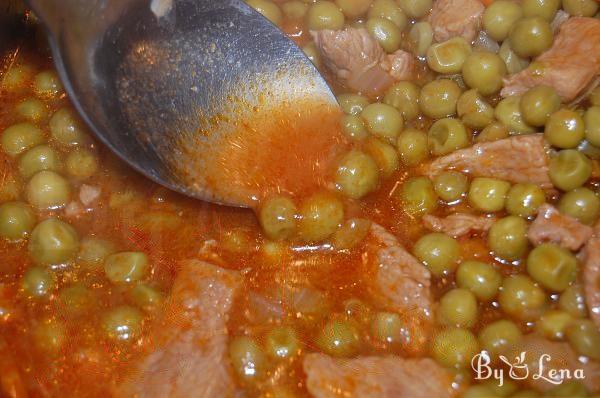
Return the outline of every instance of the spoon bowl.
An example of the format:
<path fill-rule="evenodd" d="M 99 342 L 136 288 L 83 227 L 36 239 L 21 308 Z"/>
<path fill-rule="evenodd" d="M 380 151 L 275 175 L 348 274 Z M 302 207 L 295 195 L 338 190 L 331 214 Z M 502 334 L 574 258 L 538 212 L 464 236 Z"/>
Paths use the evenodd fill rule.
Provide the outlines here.
<path fill-rule="evenodd" d="M 259 151 L 260 140 L 251 136 L 260 133 L 260 128 L 248 127 L 248 119 L 263 118 L 280 104 L 310 103 L 314 109 L 336 106 L 335 98 L 320 74 L 300 49 L 276 27 L 260 14 L 240 0 L 28 0 L 29 5 L 49 31 L 50 45 L 58 72 L 75 107 L 99 139 L 134 168 L 151 179 L 171 189 L 199 199 L 234 206 L 252 206 L 256 198 L 266 187 L 257 184 L 239 185 L 239 179 L 215 178 L 215 170 L 229 166 L 224 149 L 230 144 L 243 145 L 246 153 Z M 246 126 L 241 136 L 239 130 L 241 125 Z M 269 170 L 253 170 L 259 174 Z"/>

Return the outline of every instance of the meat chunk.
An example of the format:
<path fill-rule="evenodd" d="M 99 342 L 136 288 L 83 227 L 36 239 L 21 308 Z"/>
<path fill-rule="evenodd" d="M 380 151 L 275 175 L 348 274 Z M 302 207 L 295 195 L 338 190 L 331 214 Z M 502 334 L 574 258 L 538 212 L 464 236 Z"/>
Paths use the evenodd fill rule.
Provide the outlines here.
<path fill-rule="evenodd" d="M 188 397 L 192 392 L 195 397 L 231 397 L 235 394 L 234 382 L 231 376 L 226 354 L 228 336 L 226 326 L 229 311 L 235 294 L 241 283 L 241 278 L 238 272 L 224 269 L 202 261 L 190 260 L 184 264 L 175 282 L 171 296 L 159 318 L 153 326 L 150 345 L 155 348 L 135 368 L 128 380 L 119 386 L 116 396 L 164 397 Z"/>
<path fill-rule="evenodd" d="M 589 391 L 597 391 L 600 386 L 600 364 L 591 360 L 587 362 L 579 361 L 578 356 L 567 342 L 553 342 L 540 336 L 531 334 L 524 337 L 522 341 L 514 347 L 507 359 L 510 363 L 515 364 L 523 351 L 525 356 L 523 362 L 524 366 L 520 369 L 516 366 L 512 369 L 520 376 L 525 376 L 523 369 L 528 369 L 529 373 L 527 378 L 524 381 L 533 388 L 543 391 L 549 390 L 557 386 L 545 379 L 551 379 L 557 382 L 566 376 L 558 370 L 565 369 L 570 370 L 572 379 L 575 369 L 582 369 L 585 379 L 580 380 L 586 387 Z M 542 373 L 543 377 L 534 377 L 534 375 Z"/>
<path fill-rule="evenodd" d="M 379 44 L 365 29 L 347 28 L 341 30 L 323 30 L 312 33 L 315 43 L 321 54 L 327 67 L 341 83 L 351 89 L 370 96 L 376 96 L 382 93 L 397 80 L 407 80 L 413 77 L 416 63 L 414 57 L 409 53 L 399 50 L 392 54 L 386 54 Z"/>
<path fill-rule="evenodd" d="M 600 20 L 595 18 L 573 17 L 561 24 L 552 47 L 539 56 L 529 67 L 522 71 L 507 77 L 504 82 L 504 87 L 501 92 L 501 96 L 517 95 L 522 94 L 532 87 L 539 85 L 549 85 L 556 89 L 563 102 L 568 102 L 572 100 L 590 84 L 600 73 L 600 52 L 597 45 L 600 41 Z"/>
<path fill-rule="evenodd" d="M 553 205 L 545 204 L 540 207 L 537 217 L 530 226 L 528 232 L 528 237 L 531 242 L 536 245 L 546 242 L 554 243 L 573 251 L 577 250 L 592 236 L 593 228 L 580 223 L 575 219 L 569 216 L 561 214 Z"/>
<path fill-rule="evenodd" d="M 365 398 L 380 398 L 451 397 L 456 396 L 456 391 L 452 389 L 452 374 L 429 358 L 419 359 L 406 359 L 394 356 L 380 357 L 361 357 L 354 359 L 335 359 L 323 354 L 307 354 L 302 364 L 307 375 L 307 388 L 311 395 L 317 398 L 333 398 L 342 397 Z"/>
<path fill-rule="evenodd" d="M 491 142 L 478 143 L 471 147 L 456 151 L 448 155 L 436 159 L 424 167 L 424 173 L 431 178 L 446 170 L 454 169 L 469 173 L 475 177 L 494 177 L 516 183 L 531 183 L 536 184 L 545 189 L 552 189 L 552 184 L 548 175 L 549 159 L 542 134 L 531 134 L 527 135 L 517 136 Z"/>
<path fill-rule="evenodd" d="M 422 219 L 425 227 L 433 231 L 439 232 L 443 232 L 451 236 L 456 237 L 464 236 L 473 232 L 487 232 L 491 227 L 495 221 L 495 219 L 487 217 L 474 215 L 465 213 L 456 213 L 443 218 L 430 215 L 425 215 Z"/>
<path fill-rule="evenodd" d="M 429 20 L 433 30 L 435 41 L 442 42 L 454 37 L 460 36 L 471 42 L 476 38 L 479 32 L 483 13 L 485 9 L 484 5 L 478 0 L 439 0 L 434 1 Z"/>
<path fill-rule="evenodd" d="M 595 225 L 593 237 L 586 244 L 583 251 L 584 257 L 583 277 L 584 283 L 584 291 L 587 305 L 590 317 L 600 329 L 600 221 Z"/>
<path fill-rule="evenodd" d="M 369 271 L 374 273 L 374 277 L 369 283 L 369 292 L 375 301 L 388 310 L 398 313 L 404 322 L 403 331 L 403 346 L 406 352 L 413 354 L 423 351 L 431 333 L 433 301 L 430 289 L 430 272 L 403 247 L 394 236 L 379 225 L 372 224 L 368 247 L 363 256 L 363 261 Z"/>

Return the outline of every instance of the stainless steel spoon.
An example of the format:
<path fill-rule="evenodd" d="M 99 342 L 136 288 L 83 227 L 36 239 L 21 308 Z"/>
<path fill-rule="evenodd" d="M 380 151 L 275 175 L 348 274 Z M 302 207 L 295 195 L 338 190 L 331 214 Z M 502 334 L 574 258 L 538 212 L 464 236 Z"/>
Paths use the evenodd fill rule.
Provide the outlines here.
<path fill-rule="evenodd" d="M 252 110 L 266 109 L 282 102 L 310 101 L 328 106 L 336 105 L 335 98 L 320 74 L 299 48 L 264 17 L 240 0 L 27 0 L 29 5 L 49 31 L 50 44 L 57 69 L 73 104 L 98 138 L 134 168 L 156 182 L 187 195 L 211 202 L 239 206 L 252 206 L 253 189 L 206 174 L 214 170 L 215 154 L 235 128 L 248 119 Z M 249 128 L 245 134 L 253 134 L 254 129 Z M 249 145 L 248 151 L 260 150 Z"/>

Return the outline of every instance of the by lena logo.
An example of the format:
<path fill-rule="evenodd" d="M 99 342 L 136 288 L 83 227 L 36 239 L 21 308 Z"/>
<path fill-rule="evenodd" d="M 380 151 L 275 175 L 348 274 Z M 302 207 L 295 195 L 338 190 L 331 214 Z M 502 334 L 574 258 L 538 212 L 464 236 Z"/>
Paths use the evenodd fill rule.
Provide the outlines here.
<path fill-rule="evenodd" d="M 549 365 L 552 360 L 551 356 L 547 354 L 542 354 L 534 361 L 526 362 L 527 352 L 522 352 L 511 360 L 503 355 L 499 355 L 500 362 L 506 366 L 502 367 L 491 367 L 491 358 L 487 352 L 483 351 L 472 358 L 471 365 L 475 373 L 475 380 L 485 380 L 492 379 L 497 381 L 499 386 L 503 386 L 505 378 L 507 377 L 513 380 L 524 380 L 528 378 L 545 381 L 555 385 L 559 385 L 568 380 L 574 379 L 579 380 L 585 379 L 583 369 L 558 369 Z"/>

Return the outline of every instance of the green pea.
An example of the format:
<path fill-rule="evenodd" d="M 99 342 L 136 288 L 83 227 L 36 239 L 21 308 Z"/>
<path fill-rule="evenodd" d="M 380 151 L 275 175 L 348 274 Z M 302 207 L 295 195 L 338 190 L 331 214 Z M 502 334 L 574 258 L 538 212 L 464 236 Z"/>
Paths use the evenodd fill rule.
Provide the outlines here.
<path fill-rule="evenodd" d="M 95 154 L 88 150 L 83 148 L 79 148 L 69 153 L 66 159 L 66 169 L 69 175 L 81 179 L 87 179 L 96 173 L 99 167 L 98 160 Z"/>
<path fill-rule="evenodd" d="M 420 93 L 420 90 L 418 86 L 412 82 L 408 81 L 400 81 L 391 86 L 386 93 L 383 99 L 383 103 L 394 107 L 399 110 L 404 120 L 414 120 L 419 114 L 419 106 L 418 101 Z"/>
<path fill-rule="evenodd" d="M 164 296 L 161 292 L 150 286 L 145 284 L 138 284 L 131 290 L 130 295 L 132 303 L 145 311 L 150 312 L 157 308 L 164 300 Z"/>
<path fill-rule="evenodd" d="M 498 0 L 489 5 L 484 12 L 482 21 L 484 29 L 493 40 L 500 42 L 504 41 L 508 36 L 510 30 L 517 20 L 519 20 L 523 15 L 523 11 L 520 5 L 511 1 L 505 0 Z"/>
<path fill-rule="evenodd" d="M 425 56 L 427 51 L 433 40 L 433 30 L 429 22 L 425 21 L 421 21 L 413 24 L 409 32 L 409 37 L 410 43 L 412 47 L 413 52 L 418 56 Z M 410 1 L 415 1 L 413 0 L 407 0 Z"/>
<path fill-rule="evenodd" d="M 580 354 L 588 357 L 594 360 L 600 360 L 600 332 L 593 321 L 586 319 L 577 319 L 570 323 L 566 330 L 566 335 L 567 339 L 573 348 Z"/>
<path fill-rule="evenodd" d="M 61 354 L 63 347 L 68 340 L 67 333 L 64 324 L 59 321 L 53 320 L 46 320 L 34 326 L 32 330 L 35 346 L 46 354 L 53 356 Z"/>
<path fill-rule="evenodd" d="M 354 115 L 343 115 L 342 118 L 341 123 L 344 134 L 348 137 L 353 140 L 358 141 L 362 140 L 369 136 L 365 123 L 361 117 Z"/>
<path fill-rule="evenodd" d="M 336 5 L 330 1 L 319 0 L 311 5 L 306 15 L 306 24 L 309 30 L 324 30 L 322 29 L 338 30 L 344 28 L 345 19 L 344 15 Z"/>
<path fill-rule="evenodd" d="M 262 377 L 266 369 L 266 356 L 254 339 L 243 336 L 242 335 L 231 340 L 229 344 L 229 358 L 233 368 L 238 377 L 245 381 L 255 380 Z"/>
<path fill-rule="evenodd" d="M 479 177 L 472 180 L 467 197 L 470 204 L 477 210 L 485 212 L 496 212 L 502 210 L 504 207 L 507 195 L 510 188 L 510 183 L 499 179 L 482 177 Z"/>
<path fill-rule="evenodd" d="M 431 45 L 427 51 L 426 59 L 429 67 L 436 72 L 445 74 L 460 73 L 463 65 L 467 57 L 471 52 L 471 46 L 463 37 L 455 37 L 444 42 Z"/>
<path fill-rule="evenodd" d="M 0 237 L 13 241 L 21 240 L 28 236 L 34 227 L 36 221 L 36 217 L 30 206 L 22 202 L 8 202 L 0 205 Z"/>
<path fill-rule="evenodd" d="M 375 340 L 381 343 L 390 344 L 396 344 L 401 342 L 403 331 L 405 326 L 398 314 L 389 312 L 378 312 L 374 317 L 371 325 L 372 335 Z"/>
<path fill-rule="evenodd" d="M 376 103 L 368 105 L 362 112 L 361 116 L 365 122 L 368 130 L 372 134 L 388 140 L 395 140 L 398 135 L 403 128 L 404 122 L 400 113 L 395 107 L 381 103 Z"/>
<path fill-rule="evenodd" d="M 468 56 L 463 65 L 462 72 L 463 78 L 466 84 L 470 87 L 478 90 L 481 95 L 488 96 L 494 94 L 500 90 L 503 84 L 502 80 L 507 72 L 505 63 L 497 54 L 490 52 L 473 52 Z"/>
<path fill-rule="evenodd" d="M 62 309 L 71 315 L 76 316 L 85 314 L 91 309 L 95 301 L 93 294 L 88 288 L 80 284 L 76 284 L 71 286 L 63 288 L 59 293 L 59 298 L 62 305 Z"/>
<path fill-rule="evenodd" d="M 324 240 L 333 234 L 342 222 L 344 217 L 344 207 L 342 202 L 335 196 L 329 193 L 323 192 L 318 192 L 305 200 L 300 209 L 299 231 L 302 239 L 308 242 L 316 242 Z"/>
<path fill-rule="evenodd" d="M 55 280 L 52 274 L 42 267 L 31 267 L 24 274 L 21 285 L 23 290 L 28 297 L 39 298 L 49 296 L 54 289 L 55 285 Z"/>
<path fill-rule="evenodd" d="M 107 277 L 112 283 L 129 283 L 138 281 L 143 278 L 144 278 L 148 271 L 148 257 L 142 252 L 122 252 L 108 255 L 104 262 L 104 270 Z"/>
<path fill-rule="evenodd" d="M 79 239 L 77 233 L 73 227 L 66 223 L 55 218 L 49 218 L 39 223 L 32 231 L 28 246 L 29 252 L 35 263 L 39 265 L 56 265 L 66 263 L 74 259 L 79 249 Z"/>
<path fill-rule="evenodd" d="M 573 321 L 573 317 L 569 313 L 562 311 L 552 310 L 544 313 L 536 324 L 536 331 L 545 337 L 551 340 L 563 340 L 565 336 L 565 332 L 568 325 Z"/>
<path fill-rule="evenodd" d="M 300 341 L 295 330 L 290 327 L 280 326 L 270 330 L 265 339 L 265 347 L 268 354 L 276 358 L 289 358 L 298 354 L 300 350 Z"/>
<path fill-rule="evenodd" d="M 528 134 L 536 132 L 535 128 L 529 125 L 524 121 L 520 106 L 521 100 L 521 96 L 509 96 L 500 101 L 496 107 L 494 114 L 497 119 L 506 126 L 507 126 L 510 131 L 516 134 Z"/>
<path fill-rule="evenodd" d="M 293 0 L 280 4 L 281 9 L 285 17 L 289 20 L 302 20 L 305 16 L 308 9 L 309 5 L 301 0 Z M 370 0 L 363 0 L 363 2 L 370 2 Z M 352 2 L 352 0 L 344 0 L 348 1 Z M 338 0 L 338 6 L 340 1 Z"/>
<path fill-rule="evenodd" d="M 592 17 L 598 12 L 599 6 L 596 0 L 562 0 L 562 6 L 565 11 L 572 16 L 585 17 Z"/>
<path fill-rule="evenodd" d="M 439 79 L 426 84 L 421 90 L 419 98 L 419 105 L 422 113 L 430 118 L 437 119 L 454 115 L 456 112 L 456 107 L 458 99 L 461 94 L 461 89 L 455 82 L 449 79 Z"/>
<path fill-rule="evenodd" d="M 588 108 L 584 114 L 585 136 L 586 140 L 591 144 L 595 146 L 600 146 L 600 106 L 592 106 Z"/>
<path fill-rule="evenodd" d="M 62 171 L 62 163 L 58 153 L 53 149 L 46 145 L 39 145 L 27 151 L 19 160 L 18 168 L 21 175 L 25 178 L 29 178 L 38 172 L 43 170 L 58 171 Z"/>
<path fill-rule="evenodd" d="M 484 128 L 494 121 L 494 110 L 478 93 L 476 89 L 472 89 L 463 93 L 458 100 L 457 105 L 457 112 L 463 123 L 470 127 L 477 129 L 480 129 Z"/>
<path fill-rule="evenodd" d="M 587 225 L 593 225 L 600 214 L 600 199 L 594 192 L 589 189 L 584 187 L 580 187 L 567 192 L 563 195 L 558 204 L 559 211 L 574 218 Z"/>
<path fill-rule="evenodd" d="M 368 19 L 379 17 L 387 19 L 394 23 L 400 31 L 404 30 L 408 24 L 408 18 L 402 10 L 398 5 L 395 0 L 374 0 L 371 6 L 368 11 Z"/>
<path fill-rule="evenodd" d="M 365 325 L 371 322 L 373 317 L 372 310 L 369 305 L 359 299 L 355 298 L 351 298 L 343 302 L 344 313 L 349 319 L 358 323 L 362 325 Z"/>
<path fill-rule="evenodd" d="M 286 196 L 278 195 L 267 199 L 261 206 L 259 210 L 259 221 L 264 232 L 269 239 L 278 240 L 289 239 L 296 233 L 297 225 L 296 217 L 297 209 L 292 199 Z"/>
<path fill-rule="evenodd" d="M 409 128 L 405 130 L 398 136 L 397 145 L 400 155 L 400 159 L 405 166 L 415 166 L 421 163 L 429 157 L 428 138 L 426 133 L 416 129 Z"/>
<path fill-rule="evenodd" d="M 554 18 L 557 11 L 560 6 L 561 0 L 524 0 L 522 3 L 523 12 L 525 17 L 540 17 L 547 21 L 551 22 Z"/>
<path fill-rule="evenodd" d="M 117 342 L 132 342 L 136 340 L 141 336 L 142 330 L 143 315 L 140 311 L 133 307 L 124 305 L 115 308 L 107 312 L 102 319 L 102 328 L 107 338 Z"/>
<path fill-rule="evenodd" d="M 79 261 L 86 265 L 96 266 L 103 263 L 105 258 L 109 255 L 115 253 L 116 251 L 115 245 L 109 241 L 92 237 L 87 237 L 82 240 L 78 257 Z"/>
<path fill-rule="evenodd" d="M 549 169 L 549 176 L 554 186 L 564 191 L 568 191 L 579 187 L 586 183 L 591 176 L 592 170 L 592 165 L 590 160 L 583 154 L 577 150 L 573 149 L 566 149 L 559 152 L 557 156 L 553 157 L 550 162 Z"/>
<path fill-rule="evenodd" d="M 553 40 L 553 33 L 549 22 L 539 17 L 528 17 L 518 20 L 512 27 L 508 37 L 512 48 L 516 54 L 522 57 L 536 57 L 551 47 Z"/>
<path fill-rule="evenodd" d="M 488 235 L 488 245 L 495 255 L 505 260 L 512 261 L 520 259 L 524 254 L 528 246 L 527 232 L 528 226 L 526 222 L 523 218 L 516 216 L 507 216 L 495 222 L 490 229 Z"/>
<path fill-rule="evenodd" d="M 587 316 L 588 312 L 583 292 L 581 285 L 573 284 L 565 289 L 560 295 L 558 303 L 560 309 L 568 313 L 576 318 L 582 318 Z"/>
<path fill-rule="evenodd" d="M 344 194 L 349 197 L 354 199 L 358 199 L 375 190 L 379 183 L 379 169 L 377 164 L 372 157 L 359 150 L 352 150 L 344 156 L 339 163 L 336 173 L 335 183 L 337 188 Z"/>
<path fill-rule="evenodd" d="M 342 94 L 337 97 L 337 100 L 343 112 L 349 115 L 359 115 L 370 103 L 366 97 L 356 94 L 347 93 L 349 94 Z"/>
<path fill-rule="evenodd" d="M 547 243 L 535 247 L 529 254 L 527 261 L 527 270 L 533 279 L 549 290 L 556 291 L 563 291 L 575 280 L 577 272 L 578 264 L 574 255 L 569 251 L 553 244 Z"/>
<path fill-rule="evenodd" d="M 424 16 L 431 10 L 432 4 L 432 0 L 397 0 L 399 5 L 408 17 L 415 20 L 420 18 Z"/>
<path fill-rule="evenodd" d="M 80 121 L 71 109 L 67 108 L 61 108 L 52 116 L 49 122 L 50 131 L 53 138 L 59 143 L 66 146 L 71 146 L 80 145 L 86 141 L 86 135 L 85 130 Z"/>
<path fill-rule="evenodd" d="M 555 89 L 548 86 L 540 85 L 532 88 L 523 95 L 520 102 L 520 108 L 523 119 L 526 123 L 532 126 L 544 126 L 551 114 L 559 109 L 561 101 Z"/>
<path fill-rule="evenodd" d="M 247 4 L 254 8 L 254 9 L 260 13 L 275 25 L 279 25 L 282 21 L 283 17 L 282 13 L 278 6 L 274 2 L 267 0 L 246 0 Z"/>
<path fill-rule="evenodd" d="M 477 339 L 473 333 L 465 329 L 459 328 L 448 328 L 438 333 L 434 338 L 432 346 L 432 356 L 437 362 L 446 367 L 453 368 L 466 368 L 470 366 L 471 360 L 479 351 L 479 346 Z"/>
<path fill-rule="evenodd" d="M 334 248 L 338 250 L 345 250 L 357 246 L 367 236 L 371 226 L 371 222 L 365 219 L 355 218 L 345 221 L 339 229 L 335 231 L 332 237 L 332 243 Z"/>
<path fill-rule="evenodd" d="M 506 209 L 509 214 L 522 217 L 529 217 L 537 214 L 538 209 L 545 201 L 545 193 L 539 186 L 529 183 L 520 183 L 512 186 L 508 193 L 506 203 Z"/>
<path fill-rule="evenodd" d="M 464 261 L 458 268 L 456 274 L 456 282 L 459 287 L 470 290 L 480 301 L 489 301 L 495 297 L 501 285 L 502 281 L 501 275 L 492 265 L 477 261 Z"/>
<path fill-rule="evenodd" d="M 22 153 L 28 149 L 40 144 L 43 143 L 44 139 L 42 131 L 30 123 L 18 123 L 6 128 L 0 136 L 0 145 L 5 153 L 10 156 L 14 157 Z"/>
<path fill-rule="evenodd" d="M 440 299 L 439 307 L 437 312 L 438 318 L 438 322 L 443 325 L 461 327 L 471 327 L 476 323 L 478 315 L 477 299 L 473 293 L 466 289 L 457 288 L 449 291 Z"/>
<path fill-rule="evenodd" d="M 347 18 L 354 19 L 364 14 L 368 11 L 370 7 L 374 0 L 336 0 L 335 2 Z"/>
<path fill-rule="evenodd" d="M 585 131 L 584 122 L 581 116 L 576 112 L 569 109 L 563 108 L 551 114 L 545 126 L 544 134 L 547 141 L 552 145 L 559 148 L 575 148 L 585 136 Z"/>
<path fill-rule="evenodd" d="M 543 290 L 527 276 L 523 275 L 512 275 L 504 279 L 498 298 L 501 309 L 509 315 L 522 320 L 531 320 L 539 318 L 547 304 L 546 300 L 546 296 Z"/>
<path fill-rule="evenodd" d="M 366 24 L 366 28 L 372 37 L 374 37 L 384 50 L 388 53 L 392 53 L 399 49 L 402 39 L 402 33 L 400 28 L 393 22 L 388 19 L 379 17 L 372 17 L 367 20 Z"/>
<path fill-rule="evenodd" d="M 2 88 L 7 90 L 12 91 L 23 88 L 34 75 L 34 69 L 31 65 L 23 64 L 19 65 L 13 65 L 6 70 L 2 78 L 1 85 L 2 83 Z"/>
<path fill-rule="evenodd" d="M 577 380 L 565 380 L 562 384 L 555 386 L 546 392 L 545 397 L 555 397 L 578 398 L 585 398 L 589 396 L 589 395 L 585 386 L 583 383 Z"/>
<path fill-rule="evenodd" d="M 374 160 L 378 167 L 380 177 L 384 179 L 388 178 L 399 168 L 400 162 L 400 157 L 396 148 L 390 144 L 374 137 L 373 137 L 366 140 L 362 149 Z"/>
<path fill-rule="evenodd" d="M 488 142 L 500 140 L 509 137 L 509 129 L 503 124 L 499 122 L 492 122 L 481 131 L 479 135 L 476 136 L 475 141 L 478 143 Z"/>
<path fill-rule="evenodd" d="M 16 110 L 19 115 L 23 117 L 32 121 L 39 121 L 47 116 L 47 108 L 41 100 L 34 98 L 29 98 L 22 101 L 16 106 Z"/>
<path fill-rule="evenodd" d="M 430 233 L 420 238 L 415 244 L 413 248 L 413 254 L 422 262 L 423 262 L 434 276 L 441 277 L 454 271 L 457 267 L 460 254 L 460 247 L 458 243 L 454 238 L 442 233 Z"/>
<path fill-rule="evenodd" d="M 327 354 L 338 357 L 349 357 L 356 354 L 360 346 L 360 335 L 358 329 L 350 322 L 339 319 L 331 319 L 326 323 L 318 334 L 315 342 L 320 349 Z"/>
<path fill-rule="evenodd" d="M 413 216 L 420 216 L 432 213 L 438 206 L 438 198 L 431 181 L 426 177 L 412 177 L 403 184 L 400 194 L 400 198 L 404 211 Z"/>
<path fill-rule="evenodd" d="M 48 170 L 44 170 L 37 173 L 31 178 L 26 187 L 26 195 L 28 202 L 38 209 L 57 209 L 65 206 L 69 200 L 71 195 L 71 189 L 67 180 L 57 173 Z"/>
<path fill-rule="evenodd" d="M 478 338 L 482 349 L 488 352 L 491 357 L 494 358 L 505 354 L 517 344 L 519 343 L 522 338 L 522 333 L 518 327 L 514 322 L 507 320 L 499 320 L 486 325 L 479 333 Z"/>
<path fill-rule="evenodd" d="M 306 56 L 317 68 L 321 68 L 322 64 L 321 59 L 320 52 L 317 48 L 315 43 L 311 41 L 303 47 L 302 48 L 302 49 Z"/>
<path fill-rule="evenodd" d="M 428 132 L 428 144 L 431 154 L 435 156 L 439 156 L 447 154 L 464 147 L 468 146 L 469 142 L 469 136 L 466 129 L 460 120 L 450 118 L 444 118 L 433 123 Z"/>
<path fill-rule="evenodd" d="M 459 200 L 464 197 L 467 191 L 469 183 L 467 177 L 462 173 L 454 171 L 448 171 L 438 174 L 433 181 L 435 191 L 441 199 L 447 202 L 454 202 Z"/>
<path fill-rule="evenodd" d="M 518 56 L 512 49 L 508 40 L 507 40 L 502 43 L 498 52 L 499 57 L 503 60 L 506 66 L 508 74 L 514 74 L 519 72 L 527 68 L 530 64 L 529 59 Z"/>
<path fill-rule="evenodd" d="M 39 96 L 44 97 L 50 97 L 55 96 L 60 93 L 63 89 L 62 85 L 58 76 L 54 71 L 44 71 L 39 73 L 35 76 L 33 85 L 35 93 Z"/>

